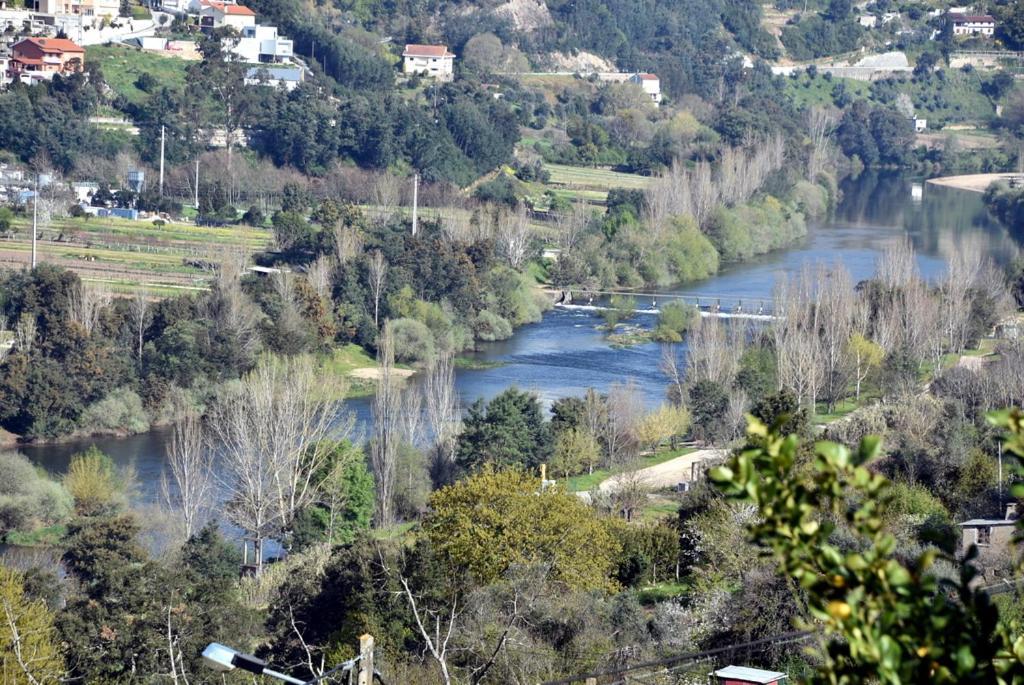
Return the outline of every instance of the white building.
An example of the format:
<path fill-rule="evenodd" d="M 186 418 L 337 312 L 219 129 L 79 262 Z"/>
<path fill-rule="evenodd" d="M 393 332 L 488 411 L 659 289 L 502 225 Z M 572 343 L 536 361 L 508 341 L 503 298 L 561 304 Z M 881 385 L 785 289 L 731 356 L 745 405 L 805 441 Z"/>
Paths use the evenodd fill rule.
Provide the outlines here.
<path fill-rule="evenodd" d="M 927 130 L 927 119 L 922 118 L 914 116 L 911 120 L 913 124 L 916 133 L 921 133 Z"/>
<path fill-rule="evenodd" d="M 304 80 L 304 73 L 302 68 L 297 66 L 282 67 L 278 66 L 271 66 L 267 67 L 253 67 L 248 70 L 244 79 L 245 85 L 264 85 L 291 91 L 298 87 Z"/>
<path fill-rule="evenodd" d="M 230 51 L 238 60 L 250 63 L 277 63 L 290 60 L 293 56 L 293 40 L 279 37 L 277 28 L 273 26 L 254 26 L 245 26 L 241 32 L 241 36 Z"/>
<path fill-rule="evenodd" d="M 660 104 L 662 100 L 662 95 L 660 87 L 660 80 L 657 75 L 649 73 L 637 73 L 630 76 L 628 80 L 629 82 L 640 86 L 655 104 Z"/>
<path fill-rule="evenodd" d="M 104 18 L 110 19 L 119 16 L 120 0 L 37 0 L 37 12 L 44 14 L 54 15 L 71 14 L 85 17 Z"/>
<path fill-rule="evenodd" d="M 878 22 L 877 16 L 867 14 L 859 16 L 858 21 L 860 26 L 866 28 L 875 28 Z"/>
<path fill-rule="evenodd" d="M 231 27 L 240 32 L 247 27 L 256 25 L 256 15 L 254 11 L 242 5 L 226 3 L 215 0 L 203 0 L 199 14 L 200 18 L 200 26 L 205 29 L 227 27 Z"/>
<path fill-rule="evenodd" d="M 441 45 L 427 45 L 407 44 L 403 53 L 403 72 L 407 74 L 423 74 L 441 81 L 451 81 L 454 76 L 454 54 L 448 51 L 447 46 Z"/>
<path fill-rule="evenodd" d="M 990 36 L 994 35 L 996 24 L 995 19 L 989 15 L 975 15 L 955 13 L 951 12 L 948 16 L 952 24 L 954 36 L 977 35 Z"/>

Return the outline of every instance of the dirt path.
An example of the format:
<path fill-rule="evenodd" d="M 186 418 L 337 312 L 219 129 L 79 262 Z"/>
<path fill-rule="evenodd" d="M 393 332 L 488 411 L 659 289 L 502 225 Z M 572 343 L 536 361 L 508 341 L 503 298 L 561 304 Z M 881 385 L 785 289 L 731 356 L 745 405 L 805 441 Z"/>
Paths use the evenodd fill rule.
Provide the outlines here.
<path fill-rule="evenodd" d="M 598 487 L 602 492 L 612 492 L 618 487 L 620 481 L 627 477 L 631 480 L 637 478 L 646 486 L 652 489 L 662 489 L 676 486 L 679 482 L 690 481 L 695 471 L 694 466 L 708 460 L 714 460 L 725 456 L 726 451 L 717 449 L 702 449 L 667 461 L 653 466 L 609 477 L 600 483 Z"/>

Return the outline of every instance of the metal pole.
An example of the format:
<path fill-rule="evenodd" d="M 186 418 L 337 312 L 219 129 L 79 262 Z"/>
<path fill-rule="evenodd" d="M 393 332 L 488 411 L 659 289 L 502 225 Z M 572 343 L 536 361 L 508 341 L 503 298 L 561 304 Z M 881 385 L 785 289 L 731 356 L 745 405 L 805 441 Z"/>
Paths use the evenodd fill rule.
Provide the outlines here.
<path fill-rule="evenodd" d="M 164 187 L 164 177 L 165 155 L 165 126 L 161 124 L 160 158 L 159 189 L 159 193 L 161 198 L 163 197 Z"/>
<path fill-rule="evenodd" d="M 1002 451 L 1002 444 L 1001 441 L 998 445 L 998 500 L 1000 511 L 1002 510 L 1003 504 L 1003 474 Z"/>
<path fill-rule="evenodd" d="M 198 155 L 196 159 L 195 170 L 195 176 L 194 199 L 195 207 L 198 213 L 199 207 L 199 165 L 200 163 Z"/>
<path fill-rule="evenodd" d="M 413 209 L 412 220 L 412 234 L 414 237 L 417 233 L 418 225 L 418 190 L 419 176 L 417 172 L 414 175 Z"/>
<path fill-rule="evenodd" d="M 268 669 L 263 669 L 262 675 L 277 679 L 292 685 L 306 685 L 307 681 L 302 680 Z"/>
<path fill-rule="evenodd" d="M 35 187 L 33 199 L 33 219 L 32 228 L 31 251 L 31 267 L 34 271 L 37 261 L 37 243 L 38 221 L 39 178 L 38 172 L 35 181 Z"/>

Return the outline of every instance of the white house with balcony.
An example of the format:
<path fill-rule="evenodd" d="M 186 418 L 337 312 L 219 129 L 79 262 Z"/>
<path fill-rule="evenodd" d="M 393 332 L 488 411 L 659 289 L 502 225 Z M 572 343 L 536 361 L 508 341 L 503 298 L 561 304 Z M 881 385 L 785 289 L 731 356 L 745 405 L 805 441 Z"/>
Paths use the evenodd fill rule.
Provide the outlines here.
<path fill-rule="evenodd" d="M 299 86 L 304 80 L 304 73 L 302 68 L 298 66 L 262 66 L 249 68 L 244 79 L 245 85 L 262 85 L 282 89 L 290 92 Z"/>
<path fill-rule="evenodd" d="M 279 36 L 277 27 L 271 26 L 253 26 L 245 26 L 241 31 L 241 35 L 230 50 L 231 54 L 238 60 L 250 63 L 278 63 L 288 61 L 294 56 L 293 40 Z"/>
<path fill-rule="evenodd" d="M 422 74 L 443 81 L 451 81 L 454 76 L 454 54 L 448 51 L 447 46 L 441 45 L 427 45 L 407 44 L 403 53 L 403 72 L 407 74 Z"/>
<path fill-rule="evenodd" d="M 996 28 L 996 22 L 993 16 L 987 15 L 982 15 L 966 14 L 950 12 L 948 16 L 952 26 L 954 36 L 980 35 L 985 36 L 993 36 Z"/>

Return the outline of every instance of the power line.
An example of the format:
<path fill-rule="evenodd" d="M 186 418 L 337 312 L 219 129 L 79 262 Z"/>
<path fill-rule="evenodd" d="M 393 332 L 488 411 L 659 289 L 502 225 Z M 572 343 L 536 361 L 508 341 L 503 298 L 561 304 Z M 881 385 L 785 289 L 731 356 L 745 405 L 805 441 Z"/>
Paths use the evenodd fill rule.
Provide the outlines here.
<path fill-rule="evenodd" d="M 674 666 L 685 661 L 694 661 L 718 655 L 768 644 L 799 641 L 811 636 L 811 631 L 792 631 L 786 633 L 745 643 L 735 644 L 704 651 L 687 653 L 658 660 L 636 664 L 628 667 L 609 669 L 576 675 L 561 679 L 544 682 L 542 685 L 568 685 L 588 679 L 614 675 L 622 675 L 634 671 L 665 666 Z"/>

